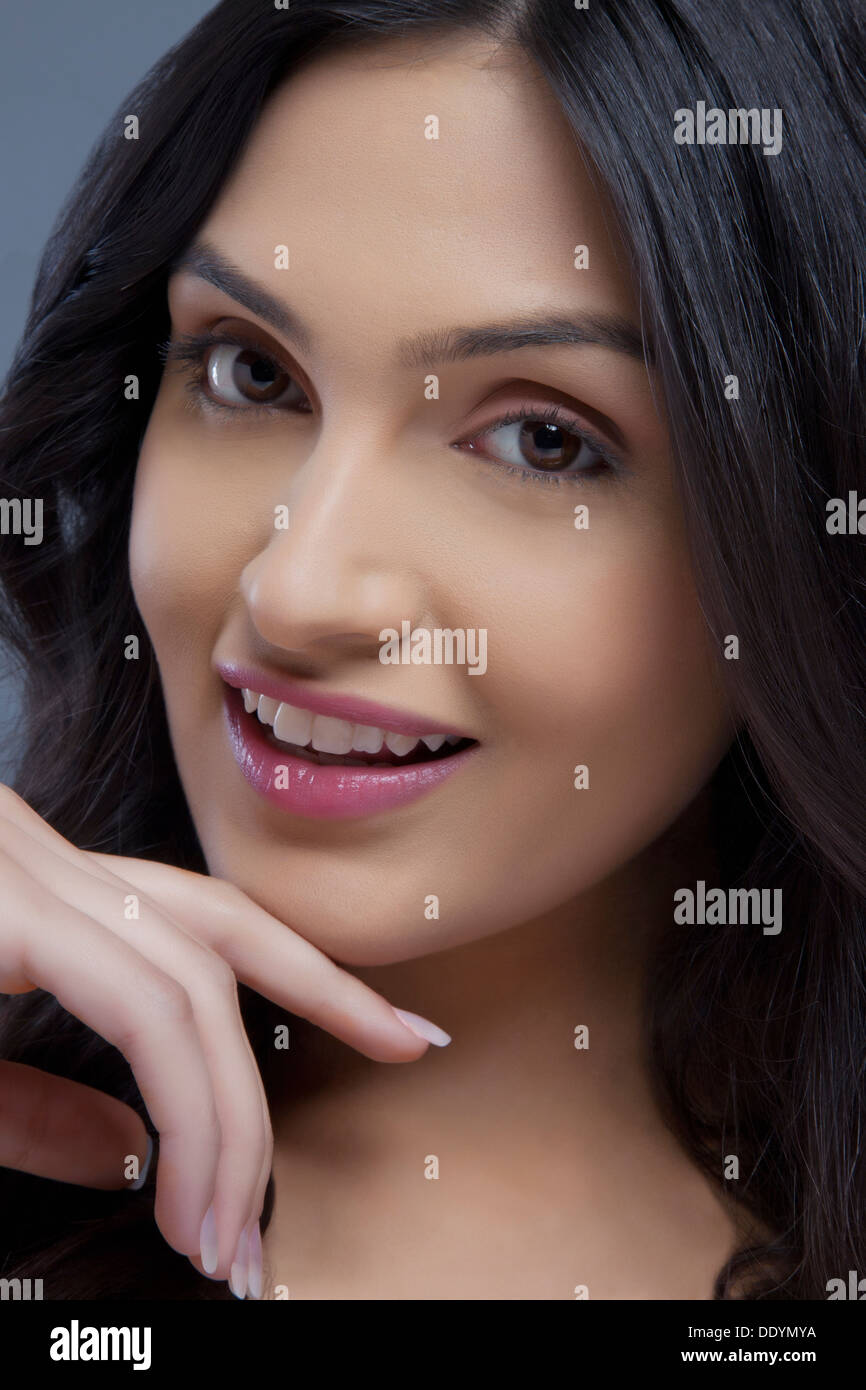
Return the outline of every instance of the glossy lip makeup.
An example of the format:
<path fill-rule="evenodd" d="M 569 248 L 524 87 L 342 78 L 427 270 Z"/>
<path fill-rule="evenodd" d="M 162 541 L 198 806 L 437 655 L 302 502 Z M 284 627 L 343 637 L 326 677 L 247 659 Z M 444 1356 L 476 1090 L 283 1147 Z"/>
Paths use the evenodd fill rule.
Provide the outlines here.
<path fill-rule="evenodd" d="M 224 704 L 230 747 L 242 773 L 253 788 L 271 804 L 288 813 L 319 819 L 357 818 L 407 805 L 435 788 L 470 762 L 480 745 L 434 721 L 392 709 L 355 696 L 330 694 L 287 680 L 278 679 L 249 667 L 221 664 L 216 668 L 225 684 Z M 352 765 L 337 759 L 323 763 L 315 751 L 277 740 L 272 727 L 247 706 L 243 691 L 319 716 L 384 730 L 386 734 L 442 737 L 440 746 L 431 752 L 422 745 L 403 758 L 384 745 L 375 753 L 348 750 Z M 460 739 L 450 753 L 447 737 Z"/>

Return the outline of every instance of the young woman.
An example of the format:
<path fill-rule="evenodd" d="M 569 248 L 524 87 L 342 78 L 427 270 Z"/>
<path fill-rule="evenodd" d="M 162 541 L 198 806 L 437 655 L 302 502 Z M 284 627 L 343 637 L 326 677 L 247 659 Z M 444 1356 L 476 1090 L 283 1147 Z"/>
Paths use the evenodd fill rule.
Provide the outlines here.
<path fill-rule="evenodd" d="M 11 526 L 3 537 L 4 635 L 27 677 L 18 779 L 0 798 L 1 1275 L 43 1279 L 45 1298 L 600 1299 L 827 1298 L 828 1281 L 866 1268 L 864 1165 L 864 619 L 858 488 L 864 488 L 862 23 L 851 6 L 790 0 L 755 4 L 426 0 L 271 5 L 225 0 L 134 91 L 91 158 L 49 241 L 3 403 L 1 491 L 13 522 L 41 504 L 41 543 Z"/>

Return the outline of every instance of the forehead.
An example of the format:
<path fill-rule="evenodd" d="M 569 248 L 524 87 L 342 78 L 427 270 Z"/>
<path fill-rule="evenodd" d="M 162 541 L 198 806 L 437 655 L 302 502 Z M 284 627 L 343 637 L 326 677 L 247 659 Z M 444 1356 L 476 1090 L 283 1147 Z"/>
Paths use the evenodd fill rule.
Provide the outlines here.
<path fill-rule="evenodd" d="M 635 304 L 623 250 L 614 233 L 612 212 L 597 181 L 593 180 L 557 102 L 526 53 L 474 36 L 423 41 L 398 39 L 318 56 L 282 84 L 270 98 L 244 151 L 201 231 L 207 240 L 250 274 L 290 298 L 304 316 L 320 323 L 323 297 L 340 306 L 340 328 L 376 333 L 373 323 L 411 324 L 484 318 L 561 299 L 564 310 L 603 310 L 633 317 Z M 575 247 L 589 247 L 589 269 L 575 269 Z M 274 266 L 277 246 L 288 247 L 288 269 Z"/>

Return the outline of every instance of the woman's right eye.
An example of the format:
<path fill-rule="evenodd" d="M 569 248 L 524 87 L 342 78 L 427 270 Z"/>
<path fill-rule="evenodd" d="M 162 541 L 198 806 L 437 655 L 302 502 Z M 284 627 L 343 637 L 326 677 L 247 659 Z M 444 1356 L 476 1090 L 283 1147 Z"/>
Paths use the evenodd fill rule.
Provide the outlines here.
<path fill-rule="evenodd" d="M 267 405 L 293 406 L 306 400 L 305 393 L 292 376 L 272 358 L 255 348 L 225 343 L 212 346 L 205 353 L 202 360 L 203 374 L 208 394 L 220 404 L 236 407 Z"/>

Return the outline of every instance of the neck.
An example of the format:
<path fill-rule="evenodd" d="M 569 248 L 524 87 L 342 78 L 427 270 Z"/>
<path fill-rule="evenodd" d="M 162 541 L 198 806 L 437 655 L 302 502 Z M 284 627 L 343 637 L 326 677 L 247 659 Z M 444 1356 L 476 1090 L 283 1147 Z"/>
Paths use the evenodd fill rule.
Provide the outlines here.
<path fill-rule="evenodd" d="M 375 1063 L 306 1023 L 293 1033 L 290 1069 L 270 1087 L 277 1211 L 266 1242 L 269 1276 L 306 1297 L 416 1297 L 513 1297 L 517 1286 L 524 1296 L 558 1298 L 575 1283 L 575 1253 L 593 1297 L 643 1297 L 661 1285 L 670 1297 L 712 1296 L 713 1278 L 731 1249 L 733 1227 L 714 1190 L 669 1132 L 655 1101 L 642 1026 L 647 964 L 657 935 L 672 919 L 674 890 L 713 873 L 705 838 L 692 833 L 701 820 L 693 816 L 622 870 L 578 899 L 536 920 L 456 948 L 393 965 L 357 968 L 354 973 L 399 1006 L 432 1019 L 452 1035 L 452 1043 L 406 1065 Z M 671 1252 L 660 1271 L 658 1247 Z"/>

